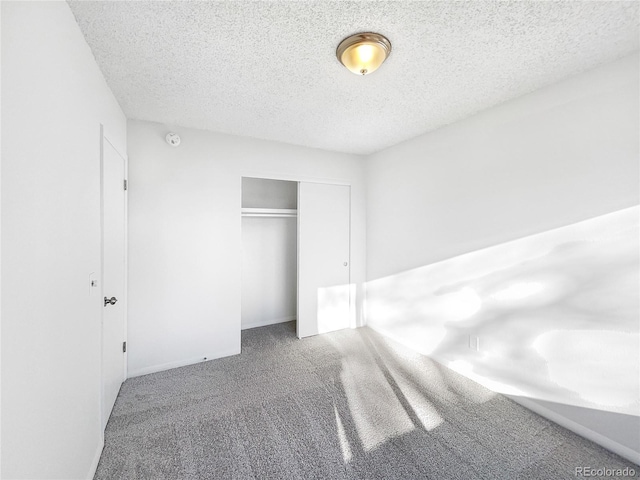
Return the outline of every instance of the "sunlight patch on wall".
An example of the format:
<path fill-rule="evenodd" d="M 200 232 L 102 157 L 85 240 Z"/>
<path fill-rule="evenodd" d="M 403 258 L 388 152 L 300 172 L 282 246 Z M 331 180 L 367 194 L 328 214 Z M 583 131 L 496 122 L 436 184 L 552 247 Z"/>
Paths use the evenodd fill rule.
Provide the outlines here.
<path fill-rule="evenodd" d="M 640 261 L 639 228 L 640 206 L 616 212 L 368 282 L 366 286 L 367 325 L 395 341 L 432 357 L 497 392 L 638 416 L 640 347 L 638 341 L 640 326 Z"/>
<path fill-rule="evenodd" d="M 492 391 L 507 395 L 522 395 L 522 390 L 508 384 L 490 379 L 475 373 L 473 366 L 470 362 L 463 360 L 454 360 L 456 361 L 447 362 L 447 367 L 473 380 Z M 495 394 L 487 396 L 486 401 L 495 396 Z"/>
<path fill-rule="evenodd" d="M 504 302 L 509 303 L 514 302 L 518 302 L 529 297 L 536 295 L 545 290 L 545 285 L 541 282 L 535 282 L 530 281 L 526 282 L 522 282 L 513 284 L 491 295 L 492 298 L 500 302 Z"/>
<path fill-rule="evenodd" d="M 353 283 L 349 285 L 350 299 L 349 324 L 349 328 L 358 328 L 357 306 L 356 308 L 358 298 L 357 297 L 357 284 Z"/>
<path fill-rule="evenodd" d="M 554 330 L 541 335 L 533 342 L 533 347 L 546 361 L 551 381 L 577 394 L 587 402 L 597 405 L 608 405 L 622 407 L 635 405 L 637 414 L 640 414 L 640 390 L 638 386 L 640 375 L 640 360 L 638 349 L 640 342 L 640 335 L 636 334 L 612 331 L 574 330 Z"/>
<path fill-rule="evenodd" d="M 352 311 L 350 304 L 350 293 L 351 289 L 350 284 L 319 288 L 317 292 L 317 306 L 318 310 L 317 315 L 318 329 L 318 333 L 324 333 L 334 331 L 340 329 L 347 328 L 351 325 L 352 321 L 351 317 Z"/>
<path fill-rule="evenodd" d="M 435 305 L 425 309 L 425 313 L 432 315 L 439 315 L 451 321 L 461 321 L 473 316 L 481 309 L 482 304 L 482 300 L 474 289 L 469 287 L 463 287 L 462 289 L 445 294 L 440 295 L 440 299 L 436 300 Z"/>
<path fill-rule="evenodd" d="M 553 272 L 532 272 L 527 275 L 508 283 L 501 283 L 495 287 L 487 286 L 485 293 L 487 306 L 498 308 L 530 308 L 552 304 L 573 291 L 576 287 L 575 283 L 561 273 Z"/>

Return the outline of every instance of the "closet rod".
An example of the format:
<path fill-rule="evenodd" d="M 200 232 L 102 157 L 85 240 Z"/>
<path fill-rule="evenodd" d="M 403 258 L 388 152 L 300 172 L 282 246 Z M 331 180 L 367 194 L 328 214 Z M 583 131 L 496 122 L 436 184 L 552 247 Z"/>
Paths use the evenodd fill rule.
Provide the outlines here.
<path fill-rule="evenodd" d="M 242 208 L 241 212 L 243 217 L 297 217 L 297 210 L 295 209 L 264 208 Z"/>
<path fill-rule="evenodd" d="M 283 213 L 277 214 L 279 213 L 242 213 L 242 217 L 274 217 L 293 218 L 297 217 L 297 214 L 293 213 L 294 214 Z"/>

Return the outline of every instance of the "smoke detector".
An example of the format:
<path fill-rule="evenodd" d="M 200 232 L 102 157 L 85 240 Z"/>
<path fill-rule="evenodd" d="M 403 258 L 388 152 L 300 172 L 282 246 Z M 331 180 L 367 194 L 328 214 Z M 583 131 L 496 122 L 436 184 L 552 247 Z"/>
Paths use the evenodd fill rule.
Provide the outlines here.
<path fill-rule="evenodd" d="M 174 147 L 176 147 L 180 145 L 181 141 L 181 139 L 179 135 L 171 132 L 166 135 L 166 140 L 168 144 Z"/>

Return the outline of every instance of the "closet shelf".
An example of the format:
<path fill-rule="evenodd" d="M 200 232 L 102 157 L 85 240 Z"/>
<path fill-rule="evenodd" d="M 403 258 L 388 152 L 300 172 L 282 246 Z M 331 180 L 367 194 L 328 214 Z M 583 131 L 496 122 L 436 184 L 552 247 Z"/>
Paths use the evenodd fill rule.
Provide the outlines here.
<path fill-rule="evenodd" d="M 297 209 L 288 209 L 266 208 L 242 208 L 241 211 L 242 217 L 297 217 Z"/>

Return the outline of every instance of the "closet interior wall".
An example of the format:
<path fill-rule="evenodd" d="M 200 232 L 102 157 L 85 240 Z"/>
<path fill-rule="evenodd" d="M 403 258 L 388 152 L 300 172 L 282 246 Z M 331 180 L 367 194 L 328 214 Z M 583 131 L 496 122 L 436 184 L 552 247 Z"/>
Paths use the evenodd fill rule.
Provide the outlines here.
<path fill-rule="evenodd" d="M 242 280 L 241 329 L 245 329 L 296 320 L 297 293 L 297 182 L 257 178 L 242 177 Z"/>

